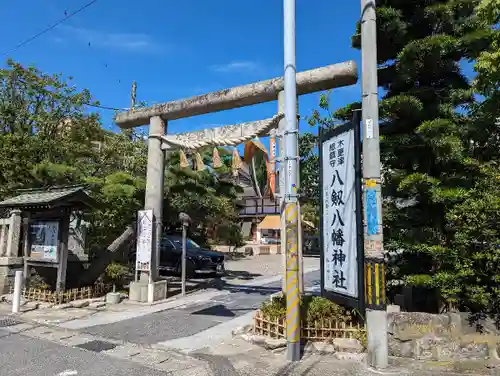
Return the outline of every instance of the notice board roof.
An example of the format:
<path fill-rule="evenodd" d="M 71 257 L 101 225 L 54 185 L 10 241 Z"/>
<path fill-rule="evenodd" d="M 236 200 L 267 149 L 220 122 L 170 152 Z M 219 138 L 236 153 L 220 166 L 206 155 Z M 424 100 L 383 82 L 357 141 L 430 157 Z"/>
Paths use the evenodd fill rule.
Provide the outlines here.
<path fill-rule="evenodd" d="M 42 188 L 19 190 L 17 195 L 0 202 L 0 208 L 17 208 L 21 209 L 38 208 L 46 208 L 48 209 L 58 207 L 91 208 L 96 206 L 96 202 L 85 192 L 86 186 L 80 185 L 76 186 L 69 186 Z"/>

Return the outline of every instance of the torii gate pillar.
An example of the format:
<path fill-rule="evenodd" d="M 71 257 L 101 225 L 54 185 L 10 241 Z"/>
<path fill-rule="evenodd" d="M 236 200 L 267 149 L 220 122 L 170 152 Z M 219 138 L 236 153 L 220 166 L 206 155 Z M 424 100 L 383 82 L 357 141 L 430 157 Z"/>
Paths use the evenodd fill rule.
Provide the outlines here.
<path fill-rule="evenodd" d="M 167 123 L 159 116 L 155 116 L 150 119 L 148 146 L 148 158 L 146 182 L 145 204 L 144 209 L 153 211 L 152 242 L 150 272 L 140 272 L 138 280 L 130 284 L 130 299 L 134 301 L 145 302 L 151 303 L 158 300 L 165 299 L 167 295 L 167 280 L 159 280 L 158 268 L 160 257 L 160 246 L 163 224 L 162 220 L 163 210 L 164 182 L 165 160 L 165 151 L 162 147 L 162 141 L 160 137 L 166 134 Z"/>

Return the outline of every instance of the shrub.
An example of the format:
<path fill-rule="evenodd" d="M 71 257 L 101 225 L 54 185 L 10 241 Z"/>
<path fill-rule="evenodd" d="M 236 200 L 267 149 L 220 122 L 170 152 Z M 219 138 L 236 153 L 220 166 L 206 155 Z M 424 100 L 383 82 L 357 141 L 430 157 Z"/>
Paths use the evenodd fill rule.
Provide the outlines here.
<path fill-rule="evenodd" d="M 309 323 L 317 321 L 327 320 L 341 322 L 350 322 L 352 319 L 351 313 L 343 307 L 323 297 L 309 296 L 305 296 L 303 300 L 303 306 L 301 307 L 302 317 L 304 319 Z"/>
<path fill-rule="evenodd" d="M 307 295 L 301 297 L 300 303 L 301 319 L 311 324 L 316 321 L 327 320 L 341 322 L 350 322 L 352 319 L 352 313 L 343 307 L 323 297 L 311 296 Z M 262 313 L 271 320 L 286 318 L 286 296 L 281 294 L 262 304 L 261 309 Z"/>
<path fill-rule="evenodd" d="M 116 290 L 116 286 L 118 285 L 120 286 L 128 272 L 128 267 L 124 265 L 117 263 L 113 262 L 106 268 L 105 273 L 105 278 L 106 282 L 111 283 L 113 287 L 113 292 L 117 291 Z"/>

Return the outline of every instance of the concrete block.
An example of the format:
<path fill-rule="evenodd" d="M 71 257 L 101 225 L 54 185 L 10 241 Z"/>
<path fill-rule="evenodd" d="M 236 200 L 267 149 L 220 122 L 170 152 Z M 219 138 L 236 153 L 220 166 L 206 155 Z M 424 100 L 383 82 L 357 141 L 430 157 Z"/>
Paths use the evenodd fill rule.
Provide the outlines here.
<path fill-rule="evenodd" d="M 336 349 L 334 345 L 324 342 L 309 342 L 305 345 L 304 349 L 304 353 L 308 353 L 320 355 L 328 355 L 336 353 Z"/>
<path fill-rule="evenodd" d="M 146 364 L 153 365 L 162 363 L 166 361 L 170 358 L 168 353 L 159 351 L 142 350 L 140 353 L 132 357 L 132 361 L 141 363 Z"/>
<path fill-rule="evenodd" d="M 363 351 L 363 347 L 359 341 L 355 339 L 345 338 L 334 338 L 332 342 L 334 348 L 335 348 L 340 352 L 362 353 Z"/>
<path fill-rule="evenodd" d="M 249 324 L 237 328 L 232 331 L 232 335 L 235 336 L 239 336 L 243 334 L 246 334 L 252 331 L 253 327 L 253 325 Z"/>
<path fill-rule="evenodd" d="M 387 308 L 387 312 L 390 313 L 394 313 L 401 312 L 401 307 L 398 305 L 388 305 Z"/>
<path fill-rule="evenodd" d="M 275 350 L 281 348 L 286 347 L 287 343 L 286 339 L 280 338 L 272 338 L 258 335 L 244 334 L 241 337 L 247 341 L 254 344 L 265 348 L 269 350 Z"/>
<path fill-rule="evenodd" d="M 124 344 L 126 345 L 118 346 L 111 350 L 106 351 L 105 354 L 111 356 L 119 358 L 126 359 L 133 357 L 141 353 L 142 349 L 135 345 L 129 344 Z"/>
<path fill-rule="evenodd" d="M 334 355 L 335 358 L 339 360 L 350 361 L 361 363 L 363 363 L 364 362 L 366 358 L 366 354 L 364 353 L 356 353 L 340 352 L 336 352 Z"/>
<path fill-rule="evenodd" d="M 141 282 L 131 282 L 129 288 L 129 300 L 132 301 L 141 302 L 145 303 L 148 302 L 148 291 L 150 287 L 149 284 Z M 153 290 L 153 301 L 157 301 L 166 299 L 167 295 L 167 290 L 168 286 L 166 280 L 159 281 L 153 282 L 151 287 Z"/>
<path fill-rule="evenodd" d="M 63 304 L 57 304 L 52 307 L 54 309 L 64 309 L 73 308 L 71 303 L 65 303 Z"/>
<path fill-rule="evenodd" d="M 38 308 L 41 309 L 46 309 L 53 308 L 55 304 L 53 303 L 49 303 L 44 302 L 40 303 L 40 304 Z"/>
<path fill-rule="evenodd" d="M 106 302 L 100 301 L 96 301 L 98 302 L 93 302 L 89 304 L 89 308 L 93 308 L 95 309 L 102 308 L 106 306 Z"/>
<path fill-rule="evenodd" d="M 121 299 L 121 294 L 119 293 L 115 293 L 111 292 L 106 295 L 106 303 L 112 304 L 116 304 L 120 303 Z"/>
<path fill-rule="evenodd" d="M 70 304 L 72 308 L 83 308 L 89 306 L 90 302 L 87 300 L 76 300 L 69 303 Z"/>
<path fill-rule="evenodd" d="M 78 334 L 73 336 L 65 338 L 61 338 L 60 337 L 59 342 L 65 346 L 70 347 L 78 346 L 91 341 L 95 339 L 94 338 L 88 335 L 84 335 Z"/>

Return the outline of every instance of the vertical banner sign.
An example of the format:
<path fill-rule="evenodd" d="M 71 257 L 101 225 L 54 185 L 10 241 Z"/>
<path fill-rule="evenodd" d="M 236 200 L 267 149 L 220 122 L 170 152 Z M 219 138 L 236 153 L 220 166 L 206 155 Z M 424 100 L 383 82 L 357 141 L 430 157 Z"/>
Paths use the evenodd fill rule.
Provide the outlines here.
<path fill-rule="evenodd" d="M 378 228 L 379 226 L 378 219 L 376 189 L 371 189 L 367 187 L 365 191 L 366 197 L 366 209 L 367 231 L 367 235 L 374 235 L 378 234 Z"/>
<path fill-rule="evenodd" d="M 137 237 L 136 260 L 136 271 L 151 271 L 151 256 L 152 252 L 153 230 L 153 210 L 142 210 L 138 211 L 137 228 Z"/>
<path fill-rule="evenodd" d="M 269 178 L 269 185 L 270 189 L 271 197 L 274 197 L 275 193 L 276 177 L 276 138 L 277 137 L 274 136 L 270 137 L 270 158 L 272 162 L 271 167 L 271 172 Z"/>
<path fill-rule="evenodd" d="M 322 217 L 321 232 L 322 254 L 322 293 L 333 300 L 359 308 L 363 298 L 363 253 L 360 220 L 361 181 L 359 174 L 359 158 L 355 157 L 359 150 L 359 129 L 355 130 L 354 125 L 350 123 L 338 127 L 320 136 L 321 141 L 320 158 Z"/>

